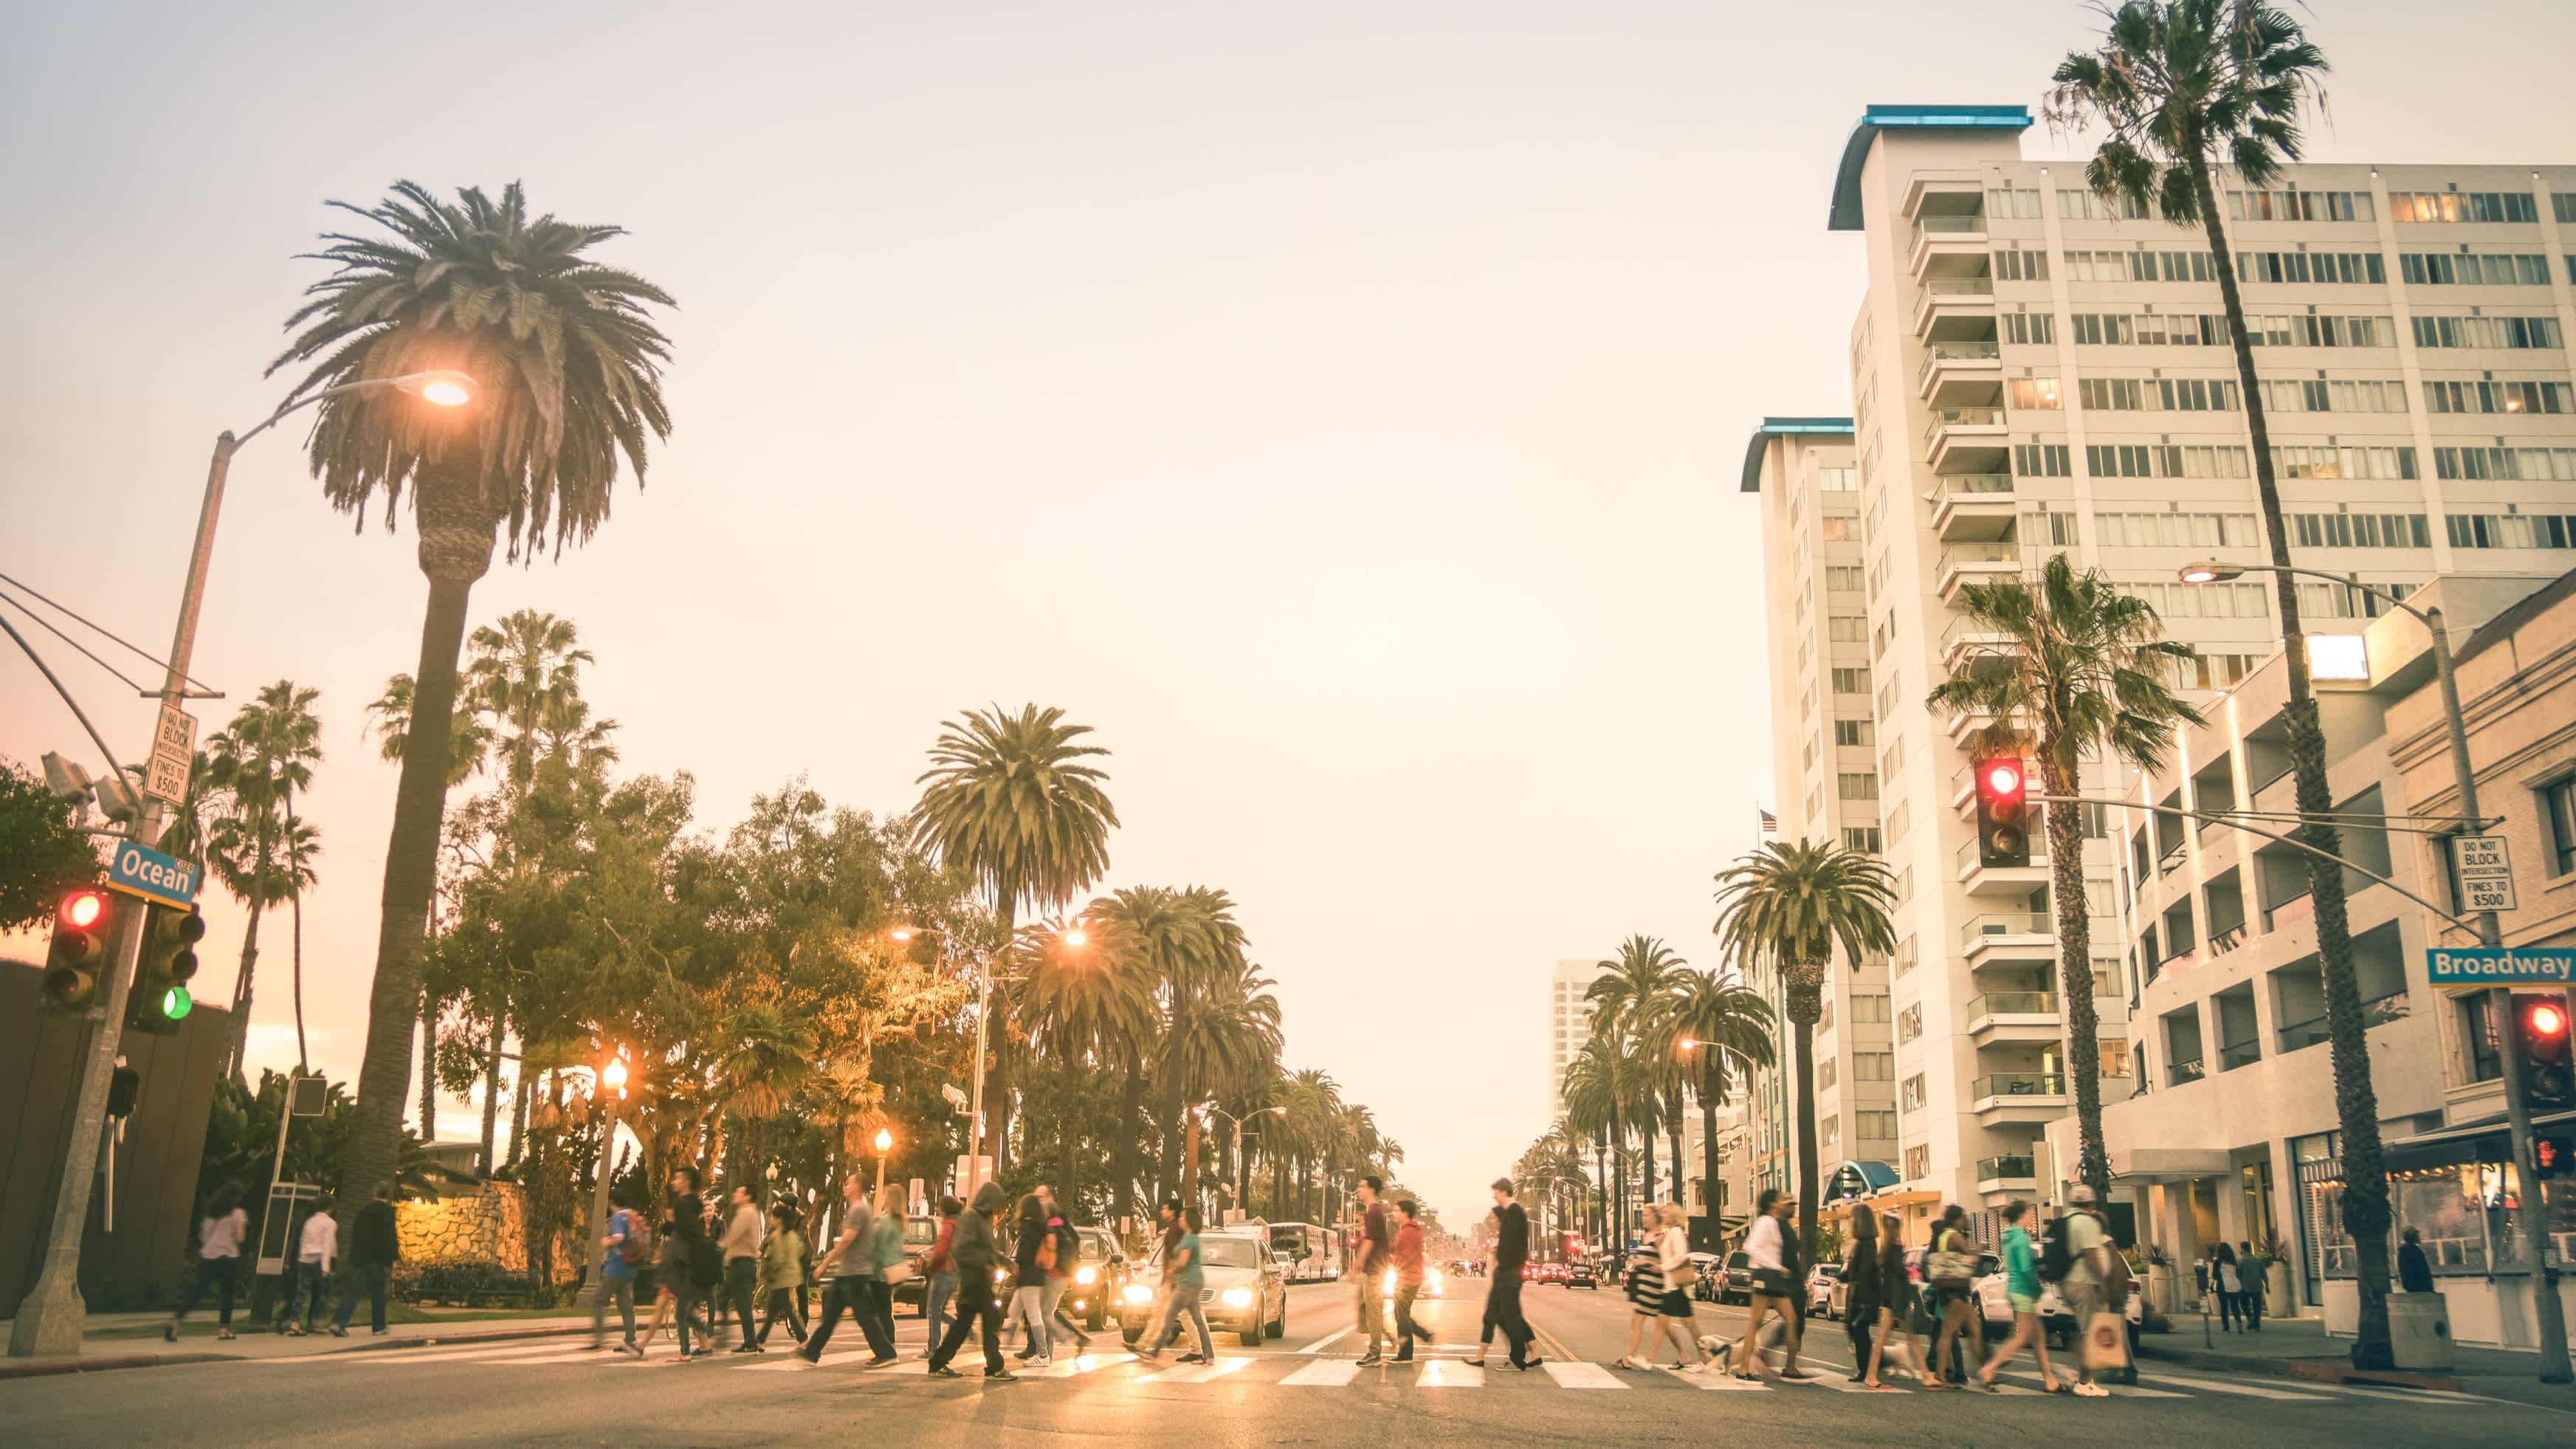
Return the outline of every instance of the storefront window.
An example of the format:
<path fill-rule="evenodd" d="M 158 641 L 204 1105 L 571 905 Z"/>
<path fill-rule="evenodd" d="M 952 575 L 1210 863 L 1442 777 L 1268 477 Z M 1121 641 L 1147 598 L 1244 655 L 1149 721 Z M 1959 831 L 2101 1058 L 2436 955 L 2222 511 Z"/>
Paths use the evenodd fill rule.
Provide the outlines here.
<path fill-rule="evenodd" d="M 2467 1164 L 2406 1170 L 2389 1175 L 2396 1230 L 2414 1227 L 2421 1236 L 2421 1245 L 2435 1272 L 2486 1272 L 2488 1265 L 2488 1232 L 2480 1167 Z"/>

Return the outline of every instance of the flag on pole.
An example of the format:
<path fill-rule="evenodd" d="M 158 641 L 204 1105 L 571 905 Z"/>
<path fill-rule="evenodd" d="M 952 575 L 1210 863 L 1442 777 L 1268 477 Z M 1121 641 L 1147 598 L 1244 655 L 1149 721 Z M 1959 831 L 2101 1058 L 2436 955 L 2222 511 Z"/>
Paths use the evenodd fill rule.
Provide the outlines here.
<path fill-rule="evenodd" d="M 1757 824 L 1758 832 L 1763 835 L 1777 835 L 1779 828 L 1777 819 L 1772 812 L 1757 807 Z"/>

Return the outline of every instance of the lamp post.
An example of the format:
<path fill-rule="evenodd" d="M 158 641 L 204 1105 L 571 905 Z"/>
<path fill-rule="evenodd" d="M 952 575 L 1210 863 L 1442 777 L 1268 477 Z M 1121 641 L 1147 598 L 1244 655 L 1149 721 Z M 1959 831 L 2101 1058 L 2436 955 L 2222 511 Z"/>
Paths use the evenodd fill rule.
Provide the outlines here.
<path fill-rule="evenodd" d="M 112 952 L 115 958 L 90 1019 L 96 1025 L 79 1076 L 72 1121 L 42 1268 L 14 1317 L 8 1350 L 10 1356 L 67 1356 L 79 1354 L 86 1313 L 77 1283 L 80 1243 L 87 1217 L 103 1129 L 106 1100 L 121 1034 L 129 982 L 143 945 L 139 911 L 125 912 Z M 189 695 L 190 666 L 217 521 L 231 459 L 241 445 L 299 409 L 336 395 L 394 387 L 445 408 L 470 402 L 478 385 L 462 371 L 438 370 L 340 384 L 289 401 L 244 434 L 219 433 L 207 477 L 170 654 L 158 698 L 164 710 L 176 710 Z M 126 838 L 147 844 L 157 835 L 164 812 L 159 798 L 148 795 Z"/>
<path fill-rule="evenodd" d="M 606 1290 L 604 1267 L 611 1184 L 614 1168 L 614 1140 L 629 1072 L 622 1058 L 613 1054 L 598 1070 L 598 1079 L 605 1102 L 606 1116 L 596 1165 L 591 1219 L 590 1240 L 601 1265 L 590 1270 L 588 1300 L 596 1318 Z"/>
<path fill-rule="evenodd" d="M 1197 1111 L 1203 1125 L 1210 1117 L 1223 1116 L 1233 1123 L 1232 1144 L 1233 1158 L 1240 1174 L 1242 1167 L 1242 1156 L 1244 1123 L 1242 1118 L 1212 1102 L 1201 1104 Z M 1265 1113 L 1276 1116 L 1284 1116 L 1287 1110 L 1283 1105 L 1259 1109 L 1256 1114 Z M 1240 1208 L 1240 1202 L 1231 1205 Z"/>
<path fill-rule="evenodd" d="M 2546 1192 L 2539 1176 L 2519 1039 L 2512 1022 L 2512 991 L 2499 986 L 2486 993 L 2501 1060 L 2510 1137 L 2523 1205 L 2518 1221 L 2524 1248 L 2535 1268 L 2535 1314 L 2539 1331 L 2542 1383 L 2566 1383 L 2576 1376 L 2571 1370 L 2563 1309 L 2549 1262 L 2550 1233 L 2533 1229 L 2535 1211 L 2544 1207 Z M 2248 573 L 2315 577 L 2362 592 L 2412 616 L 2427 629 L 2446 723 L 2461 815 L 2470 830 L 2483 832 L 2487 822 L 2480 809 L 2464 713 L 2442 611 L 2438 606 L 2419 608 L 2386 590 L 2315 569 L 2209 560 L 2186 565 L 2178 573 L 2184 584 L 2224 582 Z M 2492 949 L 2501 945 L 2500 921 L 2492 910 L 2475 914 L 2479 944 Z M 2444 841 L 2444 849 L 2456 849 L 2455 842 Z"/>
<path fill-rule="evenodd" d="M 990 1001 L 994 984 L 1005 979 L 994 976 L 989 959 L 978 954 L 971 958 L 977 989 L 976 1026 L 969 1107 L 970 1131 L 966 1179 L 961 1186 L 961 1196 L 970 1201 L 982 1182 L 985 1066 L 989 1040 Z M 935 959 L 945 959 L 949 938 L 945 931 L 899 924 L 889 931 L 890 939 L 905 946 L 924 939 L 934 943 Z M 1088 945 L 1088 933 L 1077 925 L 1060 932 L 1057 939 L 1064 945 L 1078 950 Z M 916 955 L 921 964 L 930 963 Z"/>
<path fill-rule="evenodd" d="M 881 1195 L 887 1181 L 887 1158 L 894 1141 L 891 1131 L 881 1127 L 875 1135 L 873 1141 L 878 1157 L 877 1189 Z"/>

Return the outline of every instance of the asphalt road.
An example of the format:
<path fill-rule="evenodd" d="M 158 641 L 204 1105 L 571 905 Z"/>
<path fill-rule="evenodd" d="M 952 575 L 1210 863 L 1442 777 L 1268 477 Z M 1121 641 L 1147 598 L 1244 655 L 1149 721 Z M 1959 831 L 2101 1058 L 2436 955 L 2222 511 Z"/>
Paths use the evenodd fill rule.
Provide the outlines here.
<path fill-rule="evenodd" d="M 2045 1396 L 2026 1380 L 2005 1395 L 1845 1392 L 1840 1325 L 1819 1325 L 1814 1383 L 1753 1388 L 1666 1372 L 1610 1370 L 1627 1332 L 1626 1305 L 1615 1292 L 1533 1287 L 1524 1296 L 1548 1363 L 1528 1374 L 1502 1367 L 1500 1344 L 1482 1372 L 1464 1365 L 1481 1316 L 1483 1281 L 1466 1279 L 1422 1314 L 1438 1341 L 1411 1364 L 1360 1369 L 1354 1296 L 1339 1284 L 1292 1288 L 1286 1337 L 1253 1350 L 1220 1337 L 1218 1363 L 1205 1369 L 1136 1362 L 1103 1338 L 1092 1353 L 1005 1385 L 970 1377 L 953 1383 L 923 1376 L 919 1320 L 898 1318 L 901 1364 L 868 1371 L 862 1344 L 844 1325 L 818 1368 L 783 1353 L 680 1361 L 662 1341 L 644 1362 L 584 1351 L 580 1338 L 391 1349 L 0 1382 L 0 1423 L 10 1446 L 181 1443 L 207 1445 L 539 1443 L 635 1446 L 826 1442 L 948 1446 L 996 1436 L 1018 1446 L 1108 1435 L 1123 1445 L 1226 1449 L 1309 1444 L 1585 1445 L 1693 1442 L 1750 1434 L 1770 1443 L 2045 1445 L 2343 1446 L 2469 1440 L 2490 1446 L 2576 1443 L 2576 1416 L 2513 1404 L 2399 1390 L 2337 1388 L 2148 1368 L 2141 1386 L 2100 1401 Z M 1700 1331 L 1736 1337 L 1742 1312 L 1700 1306 Z"/>

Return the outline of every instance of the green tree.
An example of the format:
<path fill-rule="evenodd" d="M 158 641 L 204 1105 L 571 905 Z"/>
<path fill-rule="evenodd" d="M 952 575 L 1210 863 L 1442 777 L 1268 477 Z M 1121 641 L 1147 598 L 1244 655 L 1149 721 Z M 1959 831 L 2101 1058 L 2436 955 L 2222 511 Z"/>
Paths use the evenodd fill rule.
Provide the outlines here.
<path fill-rule="evenodd" d="M 580 688 L 580 668 L 596 661 L 591 651 L 579 646 L 577 626 L 570 620 L 537 610 L 521 609 L 504 616 L 497 624 L 476 629 L 468 639 L 468 698 L 496 724 L 494 735 L 513 787 L 524 792 L 532 781 L 544 741 L 578 729 L 588 713 Z"/>
<path fill-rule="evenodd" d="M 487 571 L 506 523 L 512 558 L 585 541 L 606 517 L 622 460 L 642 483 L 649 441 L 670 431 L 659 378 L 670 351 L 649 310 L 672 302 L 657 285 L 586 255 L 620 229 L 531 216 L 516 182 L 496 201 L 469 187 L 452 203 L 408 181 L 375 207 L 345 207 L 373 229 L 328 235 L 318 257 L 333 266 L 286 325 L 297 334 L 271 368 L 306 367 L 289 397 L 298 400 L 342 384 L 438 368 L 463 369 L 479 382 L 471 405 L 436 414 L 382 390 L 344 393 L 320 400 L 309 447 L 311 466 L 335 508 L 362 515 L 380 505 L 392 525 L 408 491 L 428 588 L 406 751 L 387 853 L 377 954 L 347 1173 L 357 1183 L 390 1176 L 395 1166 L 438 858 L 458 664 L 473 583 Z"/>
<path fill-rule="evenodd" d="M 1029 978 L 1020 1000 L 1040 1051 L 1071 1073 L 1121 1071 L 1129 1088 L 1136 1087 L 1148 1046 L 1160 1032 L 1161 1020 L 1152 977 L 1140 968 L 1120 914 L 1097 901 L 1076 924 L 1086 938 L 1081 946 L 1068 945 L 1068 926 L 1054 924 L 1022 934 L 1018 955 Z M 1058 1192 L 1068 1202 L 1080 1200 L 1080 1137 L 1072 1116 L 1062 1122 Z M 1132 1128 L 1138 1101 L 1122 1092 L 1124 1110 L 1114 1118 L 1107 1139 L 1132 1148 Z"/>
<path fill-rule="evenodd" d="M 945 865 L 960 870 L 980 884 L 1007 940 L 1024 909 L 1058 911 L 1091 885 L 1107 867 L 1107 834 L 1119 821 L 1104 787 L 1107 774 L 1084 760 L 1108 754 L 1103 748 L 1077 743 L 1091 728 L 1065 722 L 1062 709 L 1031 704 L 1014 717 L 997 707 L 947 722 L 930 752 L 932 767 L 917 780 L 924 790 L 914 812 L 914 842 Z M 1011 1026 L 1006 1017 L 1002 1030 L 990 1034 L 994 1060 L 985 1095 L 996 1174 L 1006 1166 Z"/>
<path fill-rule="evenodd" d="M 1628 1059 L 1632 1088 L 1638 1095 L 1623 1102 L 1628 1119 L 1643 1127 L 1643 1195 L 1651 1202 L 1657 1197 L 1654 1127 L 1663 1115 L 1661 1104 L 1668 1082 L 1678 1082 L 1672 1058 L 1660 1048 L 1658 1033 L 1661 1016 L 1687 965 L 1659 939 L 1635 934 L 1622 943 L 1616 956 L 1596 963 L 1602 973 L 1586 991 L 1593 1010 L 1592 1039 L 1607 1040 Z M 1672 1164 L 1677 1189 L 1681 1167 L 1677 1154 Z"/>
<path fill-rule="evenodd" d="M 53 794 L 41 778 L 10 761 L 0 760 L 0 931 L 42 927 L 49 919 L 63 890 L 99 878 L 100 858 L 90 838 L 76 826 L 73 802 Z"/>
<path fill-rule="evenodd" d="M 2222 165 L 2248 193 L 2268 187 L 2303 151 L 2303 114 L 2321 101 L 2328 61 L 2293 18 L 2266 0 L 2129 0 L 2105 11 L 2108 26 L 2097 49 L 2070 53 L 2055 70 L 2045 112 L 2054 124 L 2100 131 L 2105 136 L 2085 173 L 2094 192 L 2180 226 L 2199 225 L 2206 237 L 2230 332 L 2271 566 L 2284 571 L 2292 564 L 2261 389 L 2217 182 Z M 2279 571 L 2273 576 L 2288 683 L 2284 720 L 2301 826 L 2294 836 L 2320 854 L 2304 854 L 2314 906 L 2342 1140 L 2342 1214 L 2356 1246 L 2359 1308 L 2354 1360 L 2367 1368 L 2389 1363 L 2387 1318 L 2389 1198 L 2361 998 L 2352 960 L 2346 899 L 2320 719 L 2313 692 L 2295 577 Z"/>
<path fill-rule="evenodd" d="M 1634 1099 L 1634 1065 L 1613 1039 L 1595 1035 L 1574 1056 L 1563 1077 L 1563 1123 L 1570 1134 L 1591 1140 L 1596 1148 L 1596 1176 L 1608 1231 L 1621 1243 L 1628 1238 L 1625 1103 Z"/>
<path fill-rule="evenodd" d="M 1684 1079 L 1702 1117 L 1704 1191 L 1712 1224 L 1720 1217 L 1721 1149 L 1716 1124 L 1717 1111 L 1731 1101 L 1738 1083 L 1748 1079 L 1749 1069 L 1774 1065 L 1774 1013 L 1760 995 L 1713 971 L 1685 971 L 1666 1002 L 1658 1025 L 1681 1055 Z"/>
<path fill-rule="evenodd" d="M 2123 593 L 2097 569 L 2078 573 L 2064 554 L 2051 555 L 2035 581 L 2013 576 L 1962 588 L 1958 607 L 1965 618 L 2002 640 L 1978 651 L 1959 674 L 1930 691 L 1926 705 L 1948 715 L 1984 713 L 1992 719 L 1975 744 L 1979 758 L 2035 756 L 2045 796 L 2078 797 L 2084 760 L 2113 757 L 2149 774 L 2161 768 L 2178 727 L 2202 718 L 2167 686 L 2176 666 L 2195 658 L 2189 646 L 2163 638 L 2161 621 L 2145 600 Z M 2071 807 L 2044 809 L 2068 1042 L 2068 1073 L 2073 1082 L 2079 1126 L 2079 1172 L 2097 1193 L 2107 1193 L 2110 1173 L 2103 1134 L 2099 1080 L 2100 1053 L 2083 870 L 2081 810 Z"/>
<path fill-rule="evenodd" d="M 1275 1069 L 1282 1041 L 1280 1008 L 1268 989 L 1273 984 L 1249 963 L 1237 963 L 1174 1006 L 1160 1069 L 1173 1079 L 1183 1103 L 1184 1148 L 1181 1193 L 1185 1201 L 1198 1202 L 1200 1144 L 1210 1118 L 1198 1105 L 1262 1079 Z"/>
<path fill-rule="evenodd" d="M 1793 1075 L 1801 1242 L 1815 1243 L 1819 1184 L 1812 1032 L 1820 1016 L 1826 973 L 1837 949 L 1855 970 L 1864 959 L 1894 950 L 1890 916 L 1895 899 L 1885 866 L 1873 856 L 1838 845 L 1789 842 L 1764 845 L 1718 875 L 1716 935 L 1735 960 L 1779 971 L 1794 1049 Z"/>
<path fill-rule="evenodd" d="M 319 718 L 313 710 L 320 691 L 281 680 L 260 690 L 206 746 L 213 780 L 222 791 L 224 804 L 207 829 L 207 855 L 214 875 L 249 910 L 232 1001 L 231 1036 L 223 1069 L 227 1075 L 241 1071 L 247 1043 L 260 930 L 267 908 L 296 899 L 303 885 L 285 865 L 287 822 L 293 819 L 293 795 L 311 787 L 313 766 L 321 761 Z M 318 849 L 308 834 L 295 848 L 308 866 Z"/>

